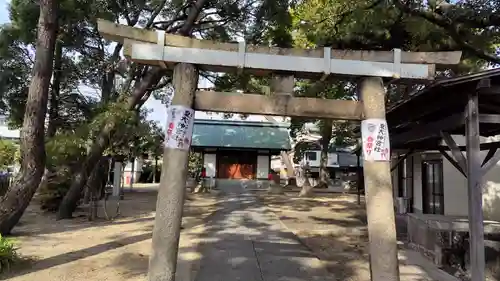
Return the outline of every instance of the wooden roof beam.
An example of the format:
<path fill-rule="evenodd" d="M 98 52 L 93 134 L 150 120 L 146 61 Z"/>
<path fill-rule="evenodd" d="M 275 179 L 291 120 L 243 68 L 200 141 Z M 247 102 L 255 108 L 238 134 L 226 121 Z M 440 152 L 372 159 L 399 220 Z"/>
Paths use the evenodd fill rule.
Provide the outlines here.
<path fill-rule="evenodd" d="M 431 151 L 435 150 L 437 151 L 441 150 L 446 151 L 450 151 L 450 148 L 446 145 L 434 144 L 430 144 L 419 142 L 413 142 L 415 143 L 402 144 L 398 145 L 394 150 L 403 150 L 405 151 L 409 149 L 413 149 L 417 151 Z M 500 142 L 492 142 L 488 143 L 481 143 L 480 146 L 480 150 L 482 151 L 494 149 L 500 149 Z M 467 150 L 465 145 L 460 145 L 457 147 L 461 150 L 459 151 L 463 151 Z M 440 143 L 440 141 L 436 141 L 436 143 Z"/>
<path fill-rule="evenodd" d="M 448 131 L 464 125 L 465 120 L 463 113 L 458 113 L 445 118 L 434 122 L 421 124 L 412 128 L 408 131 L 397 134 L 391 137 L 391 145 L 399 145 L 403 143 L 407 143 L 432 138 L 440 135 L 442 131 Z"/>
<path fill-rule="evenodd" d="M 158 44 L 158 33 L 153 30 L 148 30 L 112 23 L 114 22 L 98 19 L 98 31 L 105 39 L 118 42 L 124 43 L 124 54 L 131 54 L 131 45 L 135 42 L 151 43 Z M 401 63 L 424 64 L 447 65 L 455 65 L 459 63 L 462 55 L 462 51 L 453 51 L 451 52 L 401 52 Z M 175 47 L 194 48 L 237 52 L 239 47 L 238 43 L 225 43 L 208 40 L 202 40 L 166 33 L 164 36 L 164 45 Z M 383 62 L 393 63 L 394 53 L 390 51 L 345 50 L 339 50 L 331 49 L 331 59 Z M 308 49 L 284 48 L 246 45 L 246 53 L 256 53 L 276 55 L 280 55 L 303 56 L 313 58 L 324 58 L 324 49 Z"/>
<path fill-rule="evenodd" d="M 500 86 L 495 85 L 487 88 L 481 89 L 479 93 L 480 93 L 480 95 L 484 94 L 485 95 L 499 95 L 500 93 Z"/>
<path fill-rule="evenodd" d="M 289 95 L 279 95 L 267 96 L 256 94 L 230 93 L 210 91 L 198 91 L 195 96 L 194 109 L 202 111 L 225 112 L 244 114 L 255 114 L 279 116 L 301 117 L 333 119 L 348 120 L 362 120 L 362 108 L 360 102 L 348 100 L 337 100 L 310 98 L 293 97 Z"/>

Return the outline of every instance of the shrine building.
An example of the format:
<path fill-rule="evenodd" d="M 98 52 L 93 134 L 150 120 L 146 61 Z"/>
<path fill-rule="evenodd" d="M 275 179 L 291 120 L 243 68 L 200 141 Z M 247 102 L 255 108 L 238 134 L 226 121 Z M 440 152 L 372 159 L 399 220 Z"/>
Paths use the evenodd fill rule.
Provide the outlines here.
<path fill-rule="evenodd" d="M 244 121 L 195 119 L 194 124 L 191 149 L 202 154 L 206 177 L 212 177 L 218 179 L 230 179 L 267 180 L 270 170 L 271 155 L 279 155 L 281 151 L 287 151 L 291 150 L 290 138 L 288 131 L 288 125 L 270 122 L 264 122 Z"/>

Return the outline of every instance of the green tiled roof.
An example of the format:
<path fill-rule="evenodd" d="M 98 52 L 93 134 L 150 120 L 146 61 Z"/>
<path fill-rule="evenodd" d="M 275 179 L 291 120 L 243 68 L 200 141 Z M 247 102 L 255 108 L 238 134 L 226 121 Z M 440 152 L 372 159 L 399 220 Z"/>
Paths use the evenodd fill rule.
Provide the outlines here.
<path fill-rule="evenodd" d="M 224 148 L 234 147 L 235 148 L 248 148 L 278 150 L 290 150 L 291 148 L 288 130 L 287 126 L 266 122 L 252 122 L 242 121 L 220 120 L 195 120 L 193 130 L 192 147 L 201 147 Z"/>

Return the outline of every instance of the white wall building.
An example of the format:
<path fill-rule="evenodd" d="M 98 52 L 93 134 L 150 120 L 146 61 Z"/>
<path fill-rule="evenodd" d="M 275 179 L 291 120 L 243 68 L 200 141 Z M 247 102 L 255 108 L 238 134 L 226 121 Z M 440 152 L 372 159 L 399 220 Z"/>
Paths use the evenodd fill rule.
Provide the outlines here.
<path fill-rule="evenodd" d="M 0 116 L 0 139 L 17 140 L 19 140 L 20 136 L 20 130 L 12 130 L 8 128 L 7 118 L 9 118 L 6 116 Z"/>
<path fill-rule="evenodd" d="M 438 214 L 452 216 L 468 216 L 468 203 L 467 180 L 450 162 L 437 151 L 424 152 L 414 153 L 406 158 L 393 172 L 393 185 L 395 197 L 406 197 L 410 199 L 410 211 L 415 213 Z M 483 211 L 485 220 L 491 220 L 500 221 L 500 161 L 484 176 L 483 193 Z M 465 145 L 465 138 L 462 136 L 452 136 L 459 147 Z M 482 143 L 486 142 L 499 141 L 494 138 L 481 138 Z M 482 160 L 486 156 L 487 151 L 481 151 Z M 393 160 L 393 165 L 397 161 Z"/>
<path fill-rule="evenodd" d="M 141 157 L 136 157 L 132 163 L 132 161 L 128 161 L 125 166 L 123 170 L 123 181 L 125 185 L 130 185 L 134 183 L 138 182 L 139 178 L 141 175 L 143 169 L 143 165 L 144 161 Z"/>

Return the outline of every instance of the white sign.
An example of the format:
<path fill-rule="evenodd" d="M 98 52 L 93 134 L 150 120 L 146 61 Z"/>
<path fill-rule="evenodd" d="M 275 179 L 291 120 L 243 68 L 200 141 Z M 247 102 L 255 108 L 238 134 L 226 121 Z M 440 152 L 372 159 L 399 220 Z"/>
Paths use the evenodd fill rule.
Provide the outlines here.
<path fill-rule="evenodd" d="M 390 145 L 388 128 L 386 120 L 373 118 L 361 121 L 362 146 L 363 150 L 363 154 L 364 160 L 369 161 L 390 161 Z"/>
<path fill-rule="evenodd" d="M 338 160 L 338 154 L 336 153 L 328 153 L 328 157 L 327 166 L 330 167 L 339 167 Z"/>
<path fill-rule="evenodd" d="M 193 131 L 194 118 L 195 112 L 193 109 L 179 105 L 170 105 L 167 110 L 167 128 L 165 136 L 165 147 L 169 148 L 185 150 L 189 150 L 191 143 Z"/>

